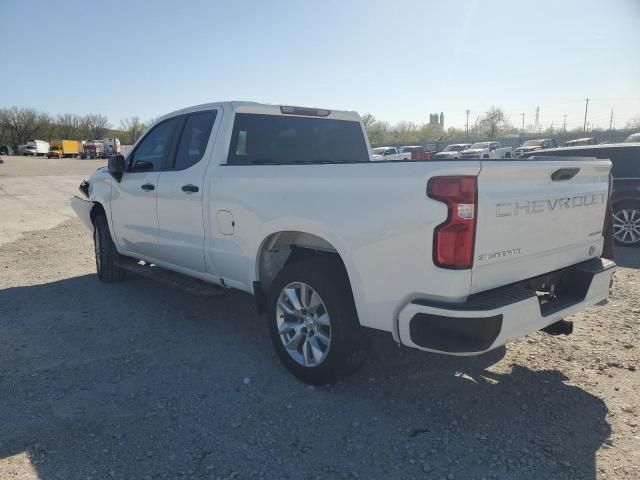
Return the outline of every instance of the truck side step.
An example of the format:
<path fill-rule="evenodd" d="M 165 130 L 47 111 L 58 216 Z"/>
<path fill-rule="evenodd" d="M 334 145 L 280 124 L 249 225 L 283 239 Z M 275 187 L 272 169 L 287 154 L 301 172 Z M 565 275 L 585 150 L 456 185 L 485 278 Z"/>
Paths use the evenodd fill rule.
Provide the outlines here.
<path fill-rule="evenodd" d="M 185 275 L 167 270 L 152 264 L 127 258 L 122 258 L 115 262 L 117 266 L 128 272 L 151 279 L 164 284 L 187 292 L 196 296 L 212 296 L 223 295 L 226 293 L 226 289 L 201 280 L 192 278 Z"/>

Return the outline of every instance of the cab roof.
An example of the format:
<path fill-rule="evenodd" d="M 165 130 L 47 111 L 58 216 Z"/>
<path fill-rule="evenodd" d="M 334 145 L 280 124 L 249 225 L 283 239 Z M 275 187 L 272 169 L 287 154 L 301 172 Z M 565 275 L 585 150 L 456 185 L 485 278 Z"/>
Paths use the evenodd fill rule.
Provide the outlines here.
<path fill-rule="evenodd" d="M 205 110 L 208 108 L 218 107 L 225 111 L 236 113 L 250 113 L 267 115 L 290 116 L 298 116 L 324 118 L 341 120 L 360 121 L 360 117 L 358 113 L 354 111 L 334 110 L 311 107 L 303 107 L 297 106 L 268 104 L 246 101 L 222 101 L 202 104 L 184 108 L 164 115 L 162 119 L 195 111 Z M 313 111 L 321 113 L 314 116 Z"/>

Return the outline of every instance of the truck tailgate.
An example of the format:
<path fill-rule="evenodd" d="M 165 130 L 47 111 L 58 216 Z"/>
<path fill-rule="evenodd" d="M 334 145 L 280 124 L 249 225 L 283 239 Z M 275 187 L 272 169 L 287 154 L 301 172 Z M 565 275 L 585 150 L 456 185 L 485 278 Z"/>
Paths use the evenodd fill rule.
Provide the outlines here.
<path fill-rule="evenodd" d="M 472 293 L 478 292 L 553 271 L 601 255 L 603 241 L 602 236 L 608 191 L 610 161 L 587 158 L 547 157 L 540 159 L 533 158 L 527 160 L 505 161 L 483 161 L 478 180 L 478 206 L 474 265 L 472 271 Z"/>

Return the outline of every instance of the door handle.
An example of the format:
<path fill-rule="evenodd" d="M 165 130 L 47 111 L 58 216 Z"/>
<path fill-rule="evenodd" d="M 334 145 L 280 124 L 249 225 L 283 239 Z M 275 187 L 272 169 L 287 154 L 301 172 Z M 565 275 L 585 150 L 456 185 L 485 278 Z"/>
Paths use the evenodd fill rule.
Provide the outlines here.
<path fill-rule="evenodd" d="M 552 181 L 560 181 L 569 180 L 575 176 L 580 170 L 580 168 L 562 168 L 552 173 L 551 177 Z"/>
<path fill-rule="evenodd" d="M 182 191 L 188 194 L 195 193 L 199 191 L 199 187 L 191 184 L 186 185 L 182 186 Z"/>
<path fill-rule="evenodd" d="M 141 189 L 145 191 L 152 191 L 155 189 L 155 185 L 151 184 L 143 184 L 142 186 L 141 184 Z"/>

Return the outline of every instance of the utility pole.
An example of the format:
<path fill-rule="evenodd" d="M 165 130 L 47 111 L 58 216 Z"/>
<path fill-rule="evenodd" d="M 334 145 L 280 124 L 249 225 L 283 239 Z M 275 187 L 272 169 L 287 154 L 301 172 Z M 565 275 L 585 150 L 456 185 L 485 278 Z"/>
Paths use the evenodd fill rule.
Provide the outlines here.
<path fill-rule="evenodd" d="M 466 133 L 466 137 L 470 136 L 469 135 L 469 117 L 470 111 L 468 108 L 466 111 L 466 123 L 465 127 Z"/>
<path fill-rule="evenodd" d="M 534 128 L 538 133 L 540 132 L 539 117 L 539 113 L 540 107 L 538 106 L 536 107 L 535 124 L 535 128 Z"/>
<path fill-rule="evenodd" d="M 563 133 L 566 137 L 566 124 L 567 114 L 564 114 L 563 117 L 564 117 L 563 128 Z"/>
<path fill-rule="evenodd" d="M 589 100 L 588 96 L 585 100 L 586 104 L 585 105 L 585 111 L 584 122 L 583 131 L 587 132 L 587 120 L 588 106 L 590 98 Z"/>
<path fill-rule="evenodd" d="M 522 135 L 524 135 L 525 116 L 526 115 L 525 113 L 521 113 L 522 119 Z"/>
<path fill-rule="evenodd" d="M 610 118 L 609 132 L 611 132 L 613 125 L 614 111 L 612 107 Z"/>

